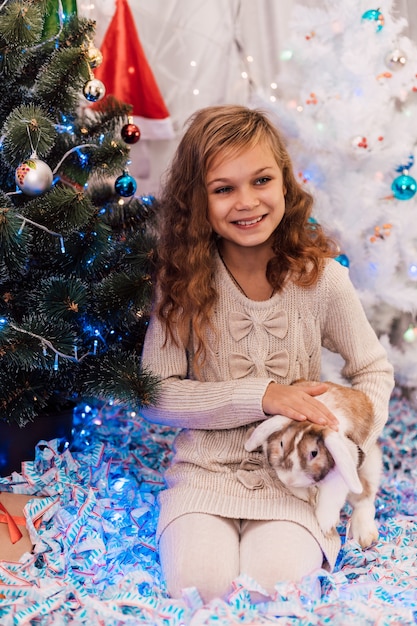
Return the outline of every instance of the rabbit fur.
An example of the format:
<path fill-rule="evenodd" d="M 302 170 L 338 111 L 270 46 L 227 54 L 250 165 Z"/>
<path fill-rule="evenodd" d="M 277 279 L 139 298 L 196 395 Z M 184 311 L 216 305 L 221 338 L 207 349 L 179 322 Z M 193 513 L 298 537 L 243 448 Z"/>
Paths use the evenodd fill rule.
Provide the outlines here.
<path fill-rule="evenodd" d="M 266 458 L 282 483 L 296 496 L 312 504 L 323 532 L 328 533 L 336 526 L 340 519 L 340 512 L 347 500 L 353 509 L 347 534 L 365 549 L 378 540 L 378 530 L 375 520 L 375 498 L 379 485 L 382 468 L 382 456 L 378 444 L 374 444 L 365 456 L 358 446 L 358 442 L 363 441 L 372 430 L 374 423 L 373 407 L 369 399 L 363 392 L 327 381 L 328 390 L 318 398 L 327 406 L 339 420 L 339 431 L 305 421 L 299 422 L 280 415 L 273 416 L 265 420 L 252 431 L 245 445 L 246 450 L 250 452 L 262 447 Z"/>

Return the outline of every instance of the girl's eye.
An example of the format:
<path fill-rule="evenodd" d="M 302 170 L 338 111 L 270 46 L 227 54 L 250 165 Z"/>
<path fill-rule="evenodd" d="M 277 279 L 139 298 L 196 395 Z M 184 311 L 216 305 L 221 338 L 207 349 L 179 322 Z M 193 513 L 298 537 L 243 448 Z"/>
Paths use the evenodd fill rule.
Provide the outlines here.
<path fill-rule="evenodd" d="M 222 187 L 214 190 L 216 191 L 213 193 L 219 194 L 223 194 L 228 192 L 231 191 L 232 188 L 230 187 Z"/>
<path fill-rule="evenodd" d="M 257 185 L 261 185 L 265 184 L 271 180 L 269 177 L 264 177 L 256 179 L 255 184 Z"/>

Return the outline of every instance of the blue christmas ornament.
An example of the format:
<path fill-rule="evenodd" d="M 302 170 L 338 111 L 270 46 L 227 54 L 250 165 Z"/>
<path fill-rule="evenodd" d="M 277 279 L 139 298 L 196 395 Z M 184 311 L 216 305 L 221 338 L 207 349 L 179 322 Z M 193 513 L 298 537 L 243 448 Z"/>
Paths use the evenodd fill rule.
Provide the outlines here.
<path fill-rule="evenodd" d="M 310 231 L 316 231 L 319 226 L 319 222 L 312 216 L 308 218 L 308 222 Z"/>
<path fill-rule="evenodd" d="M 336 257 L 335 256 L 335 260 L 345 267 L 349 267 L 350 264 L 349 259 L 345 254 L 341 254 Z"/>
<path fill-rule="evenodd" d="M 130 197 L 134 195 L 137 189 L 137 185 L 135 179 L 126 171 L 124 171 L 123 174 L 118 177 L 115 182 L 115 190 L 120 196 L 125 197 Z"/>
<path fill-rule="evenodd" d="M 376 32 L 378 32 L 383 28 L 384 24 L 384 18 L 380 10 L 379 9 L 375 9 L 373 10 L 369 10 L 362 14 L 362 20 L 375 21 L 377 21 L 377 25 Z"/>
<path fill-rule="evenodd" d="M 397 199 L 402 200 L 408 200 L 412 198 L 416 193 L 417 189 L 417 184 L 415 179 L 407 174 L 402 174 L 394 179 L 391 187 L 393 194 Z"/>

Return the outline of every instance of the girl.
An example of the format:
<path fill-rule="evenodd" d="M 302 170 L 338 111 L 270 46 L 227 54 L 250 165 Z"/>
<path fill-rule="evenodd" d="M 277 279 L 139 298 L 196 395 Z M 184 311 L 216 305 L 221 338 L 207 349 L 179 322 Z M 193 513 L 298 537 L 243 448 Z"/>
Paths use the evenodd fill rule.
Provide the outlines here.
<path fill-rule="evenodd" d="M 335 248 L 317 224 L 311 224 L 312 198 L 296 182 L 288 153 L 278 132 L 263 113 L 240 106 L 214 106 L 195 113 L 176 151 L 161 202 L 162 214 L 156 301 L 144 345 L 143 365 L 162 380 L 157 404 L 142 411 L 148 420 L 181 429 L 175 441 L 175 455 L 166 475 L 167 489 L 160 494 L 160 514 L 158 530 L 161 564 L 168 591 L 174 597 L 180 597 L 182 588 L 196 586 L 205 601 L 228 594 L 233 579 L 243 572 L 258 581 L 270 595 L 279 580 L 298 580 L 319 567 L 333 568 L 341 544 L 336 529 L 324 537 L 310 505 L 287 492 L 264 462 L 261 452 L 246 453 L 244 444 L 252 427 L 275 413 L 337 428 L 337 420 L 319 400 L 327 385 L 290 386 L 297 379 L 320 380 L 320 355 L 322 346 L 339 353 L 345 361 L 343 372 L 354 387 L 365 391 L 373 402 L 379 428 L 361 444 L 365 451 L 380 434 L 388 415 L 388 402 L 393 386 L 393 373 L 385 353 L 367 319 L 348 276 L 348 270 L 334 260 Z"/>

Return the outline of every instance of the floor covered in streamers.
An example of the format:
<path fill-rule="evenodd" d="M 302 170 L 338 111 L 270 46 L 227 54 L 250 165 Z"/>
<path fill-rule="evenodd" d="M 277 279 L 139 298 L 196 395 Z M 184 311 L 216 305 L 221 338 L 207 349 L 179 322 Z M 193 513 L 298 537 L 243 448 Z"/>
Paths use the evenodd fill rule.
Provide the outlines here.
<path fill-rule="evenodd" d="M 336 569 L 332 574 L 322 571 L 298 584 L 277 584 L 275 599 L 261 602 L 257 582 L 243 576 L 235 581 L 234 588 L 227 601 L 217 600 L 204 606 L 195 588 L 186 590 L 181 600 L 172 601 L 164 591 L 154 536 L 158 512 L 155 498 L 163 485 L 163 472 L 170 460 L 173 431 L 148 424 L 138 416 L 119 407 L 80 407 L 76 410 L 74 438 L 70 448 L 60 449 L 57 440 L 37 445 L 35 461 L 23 464 L 22 472 L 0 479 L 0 490 L 42 496 L 40 500 L 31 500 L 26 509 L 28 527 L 35 546 L 32 554 L 26 553 L 19 563 L 0 561 L 0 626 L 42 625 L 169 626 L 204 626 L 280 624 L 285 625 L 409 625 L 417 622 L 417 411 L 396 391 L 391 402 L 390 418 L 382 437 L 385 471 L 377 502 L 380 542 L 365 552 L 350 540 L 343 543 Z M 41 526 L 36 530 L 30 520 L 50 498 Z M 344 537 L 348 516 L 347 508 L 343 513 L 339 531 Z"/>

